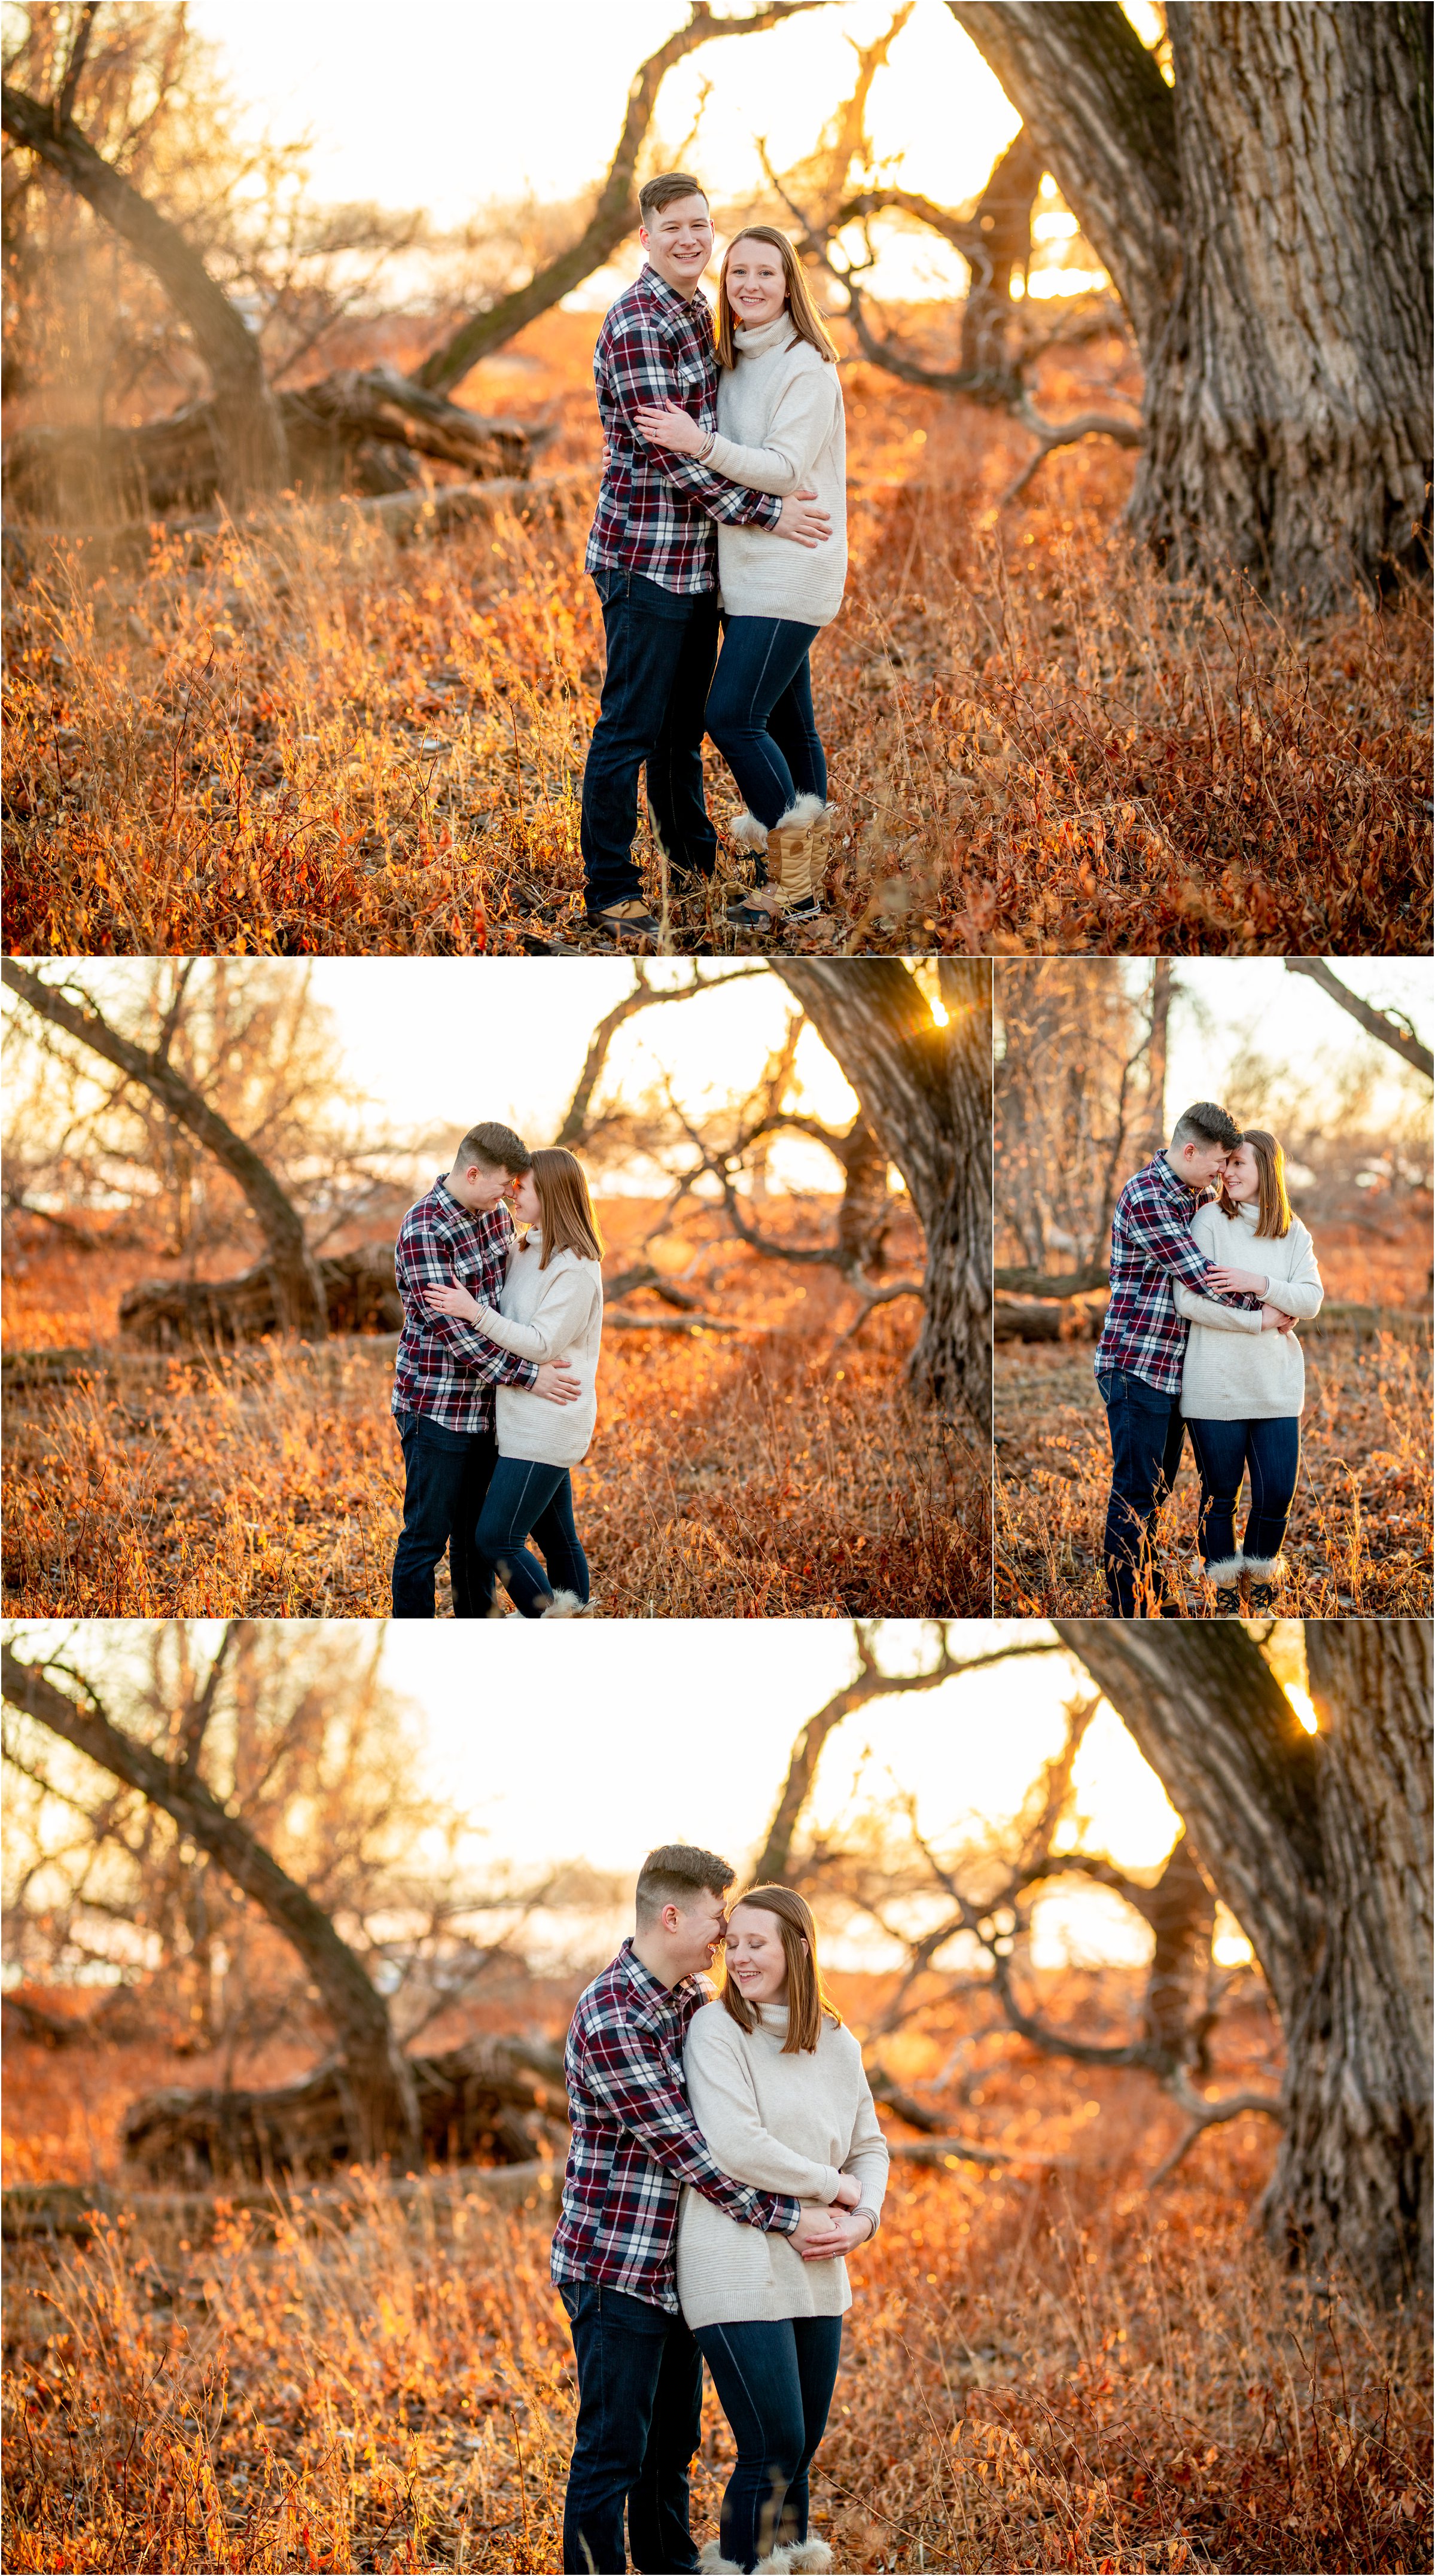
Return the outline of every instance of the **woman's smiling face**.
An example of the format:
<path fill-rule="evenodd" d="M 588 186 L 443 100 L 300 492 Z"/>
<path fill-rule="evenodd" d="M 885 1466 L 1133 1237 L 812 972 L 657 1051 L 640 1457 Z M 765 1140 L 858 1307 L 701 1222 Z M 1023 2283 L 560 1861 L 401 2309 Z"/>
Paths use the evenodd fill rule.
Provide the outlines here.
<path fill-rule="evenodd" d="M 1258 1162 L 1254 1149 L 1244 1140 L 1227 1160 L 1223 1177 L 1227 1194 L 1233 1202 L 1239 1204 L 1254 1200 L 1259 1194 L 1260 1178 Z"/>
<path fill-rule="evenodd" d="M 756 2004 L 776 2002 L 786 1993 L 787 1965 L 777 1916 L 763 1909 L 738 1904 L 729 1918 L 725 1943 L 726 1971 L 747 2001 Z"/>
<path fill-rule="evenodd" d="M 732 247 L 727 263 L 726 284 L 727 299 L 738 322 L 755 329 L 773 320 L 782 312 L 786 298 L 784 265 L 780 253 L 772 245 L 742 236 Z"/>
<path fill-rule="evenodd" d="M 541 1222 L 541 1206 L 532 1171 L 518 1176 L 509 1193 L 509 1203 L 512 1215 L 517 1222 L 526 1225 L 534 1225 Z"/>

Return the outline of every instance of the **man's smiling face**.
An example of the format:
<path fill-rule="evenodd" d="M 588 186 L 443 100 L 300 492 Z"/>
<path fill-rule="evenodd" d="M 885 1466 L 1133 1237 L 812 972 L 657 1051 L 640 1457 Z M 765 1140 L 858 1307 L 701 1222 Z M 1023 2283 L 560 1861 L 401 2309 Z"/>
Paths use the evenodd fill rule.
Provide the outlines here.
<path fill-rule="evenodd" d="M 713 225 L 706 199 L 696 192 L 655 210 L 649 223 L 640 227 L 639 239 L 653 269 L 683 295 L 692 296 L 711 258 L 713 250 Z"/>

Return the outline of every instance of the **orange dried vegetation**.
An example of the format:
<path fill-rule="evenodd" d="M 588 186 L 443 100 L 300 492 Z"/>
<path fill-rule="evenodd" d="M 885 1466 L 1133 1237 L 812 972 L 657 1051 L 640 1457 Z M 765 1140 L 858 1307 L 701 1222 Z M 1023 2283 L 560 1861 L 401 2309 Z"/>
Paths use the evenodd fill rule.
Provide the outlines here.
<path fill-rule="evenodd" d="M 1018 504 L 1000 504 L 1029 443 L 1010 423 L 854 364 L 846 370 L 852 483 L 852 574 L 844 611 L 815 654 L 817 697 L 839 819 L 824 925 L 784 935 L 812 951 L 1423 952 L 1430 940 L 1428 620 L 1415 591 L 1314 624 L 1163 580 L 1131 550 L 1120 521 L 1132 460 L 1100 445 L 1057 454 Z M 552 405 L 563 427 L 543 469 L 575 472 L 545 507 L 400 552 L 355 510 L 290 509 L 270 524 L 202 539 L 158 533 L 146 567 L 90 578 L 79 550 L 37 550 L 10 608 L 8 943 L 17 952 L 489 953 L 584 941 L 576 800 L 601 674 L 601 631 L 582 558 L 597 452 L 588 373 L 595 317 L 549 314 L 470 380 L 465 398 L 486 409 Z M 680 952 L 734 945 L 720 903 L 674 895 L 660 944 Z M 1048 362 L 1044 408 L 1080 407 L 1120 353 L 1100 346 Z M 711 756 L 713 812 L 736 810 L 732 781 Z"/>

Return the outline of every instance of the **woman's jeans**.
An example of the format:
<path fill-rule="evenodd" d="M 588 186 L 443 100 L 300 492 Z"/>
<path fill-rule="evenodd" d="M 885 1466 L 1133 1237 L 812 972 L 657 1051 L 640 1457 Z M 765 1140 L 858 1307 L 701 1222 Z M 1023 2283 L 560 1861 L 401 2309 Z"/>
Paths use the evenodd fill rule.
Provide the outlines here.
<path fill-rule="evenodd" d="M 586 1604 L 590 1590 L 588 1565 L 575 1529 L 570 1472 L 564 1468 L 500 1456 L 495 1463 L 475 1535 L 475 1550 L 487 1569 L 490 1591 L 495 1574 L 524 1618 L 542 1617 L 556 1590 L 568 1590 Z M 535 1537 L 547 1564 L 547 1574 L 523 1541 Z"/>
<path fill-rule="evenodd" d="M 707 702 L 706 729 L 731 770 L 749 810 L 759 823 L 770 830 L 804 793 L 826 801 L 827 769 L 812 707 L 809 650 L 820 629 L 783 620 L 733 616 L 726 621 L 722 648 Z"/>
<path fill-rule="evenodd" d="M 808 2471 L 824 2432 L 840 2359 L 842 2328 L 841 2316 L 712 2324 L 695 2328 L 695 2339 L 706 2361 L 737 2444 L 737 2462 L 722 2500 L 720 2529 L 722 2557 L 741 2569 L 750 2570 L 777 2545 L 802 2542 L 808 2535 Z"/>
<path fill-rule="evenodd" d="M 1298 1416 L 1238 1421 L 1191 1419 L 1186 1423 L 1202 1484 L 1199 1531 L 1201 1556 L 1207 1565 L 1231 1561 L 1236 1556 L 1235 1519 L 1243 1475 L 1249 1473 L 1250 1507 L 1241 1548 L 1242 1557 L 1257 1564 L 1273 1562 L 1281 1552 L 1296 1487 L 1300 1460 L 1300 1420 Z"/>

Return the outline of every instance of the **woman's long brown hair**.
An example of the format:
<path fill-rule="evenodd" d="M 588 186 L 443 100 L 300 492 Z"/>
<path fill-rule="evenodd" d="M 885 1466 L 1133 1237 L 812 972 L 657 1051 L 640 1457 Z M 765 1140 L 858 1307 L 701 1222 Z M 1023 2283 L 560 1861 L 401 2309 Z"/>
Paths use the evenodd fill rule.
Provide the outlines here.
<path fill-rule="evenodd" d="M 770 1912 L 777 1920 L 786 1963 L 788 2029 L 782 2053 L 810 2053 L 818 2047 L 825 2016 L 839 2026 L 841 2018 L 823 1989 L 818 1961 L 815 1926 L 810 1909 L 800 1895 L 780 1884 L 763 1884 L 749 1889 L 735 1903 Z M 725 1977 L 721 1998 L 730 2017 L 747 2033 L 754 2029 L 758 2015 L 730 1977 Z"/>
<path fill-rule="evenodd" d="M 541 1209 L 542 1253 L 539 1270 L 546 1269 L 552 1255 L 570 1248 L 583 1257 L 601 1259 L 603 1247 L 592 1205 L 585 1174 L 577 1159 L 564 1148 L 537 1149 L 532 1158 L 532 1174 Z"/>
<path fill-rule="evenodd" d="M 738 242 L 754 240 L 778 249 L 784 268 L 787 313 L 797 336 L 811 344 L 826 361 L 836 362 L 838 351 L 814 302 L 805 275 L 791 242 L 777 228 L 760 225 L 745 227 L 728 245 L 721 264 L 716 322 L 718 356 L 722 365 L 730 370 L 736 367 L 738 352 L 733 315 L 727 292 L 728 265 Z"/>
<path fill-rule="evenodd" d="M 1292 1216 L 1285 1175 L 1285 1154 L 1279 1141 L 1266 1130 L 1243 1130 L 1241 1140 L 1251 1148 L 1256 1160 L 1259 1179 L 1258 1215 L 1255 1233 L 1257 1238 L 1281 1239 L 1289 1232 Z M 1234 1216 L 1238 1204 L 1229 1198 L 1223 1182 L 1219 1197 L 1225 1215 Z"/>

